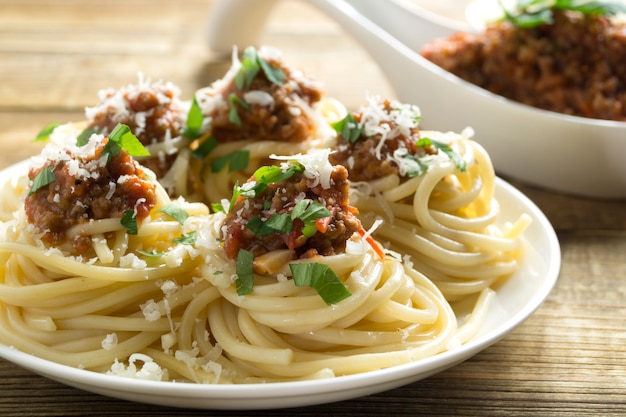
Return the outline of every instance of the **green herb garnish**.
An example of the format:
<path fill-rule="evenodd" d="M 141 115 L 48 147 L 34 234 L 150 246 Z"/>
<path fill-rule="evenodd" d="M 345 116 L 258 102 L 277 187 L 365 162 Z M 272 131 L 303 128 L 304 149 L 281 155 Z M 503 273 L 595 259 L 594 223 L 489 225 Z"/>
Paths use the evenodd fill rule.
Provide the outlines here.
<path fill-rule="evenodd" d="M 204 119 L 204 115 L 199 105 L 195 96 L 194 95 L 190 109 L 187 115 L 186 123 L 186 127 L 182 135 L 191 139 L 195 139 L 201 136 L 201 130 L 203 123 Z"/>
<path fill-rule="evenodd" d="M 101 130 L 97 128 L 93 127 L 86 127 L 77 137 L 76 142 L 76 146 L 81 147 L 85 145 L 89 142 L 89 140 L 93 134 L 97 134 L 101 132 Z"/>
<path fill-rule="evenodd" d="M 211 203 L 211 209 L 213 213 L 217 213 L 221 212 L 226 213 L 226 209 L 225 209 L 223 204 L 221 202 L 219 203 Z"/>
<path fill-rule="evenodd" d="M 257 236 L 261 237 L 273 233 L 288 234 L 292 231 L 293 225 L 293 221 L 290 214 L 287 213 L 273 214 L 271 217 L 264 221 L 258 216 L 252 217 L 248 222 L 246 226 L 250 230 Z"/>
<path fill-rule="evenodd" d="M 137 252 L 147 257 L 152 258 L 156 258 L 161 257 L 166 253 L 162 252 L 157 252 L 156 250 L 148 251 L 142 250 L 138 250 Z"/>
<path fill-rule="evenodd" d="M 325 207 L 316 201 L 309 199 L 304 199 L 296 203 L 291 213 L 278 213 L 273 215 L 264 221 L 258 216 L 251 218 L 247 224 L 248 229 L 252 231 L 257 236 L 264 236 L 272 233 L 289 234 L 293 228 L 293 223 L 296 219 L 300 219 L 303 223 L 302 234 L 308 238 L 312 236 L 317 232 L 316 221 L 319 219 L 331 217 L 332 213 Z"/>
<path fill-rule="evenodd" d="M 132 235 L 137 235 L 138 231 L 138 226 L 136 216 L 136 211 L 128 209 L 123 212 L 123 216 L 120 221 L 122 226 L 127 229 L 127 234 Z"/>
<path fill-rule="evenodd" d="M 59 126 L 59 122 L 52 122 L 44 127 L 36 136 L 33 141 L 44 141 L 48 140 L 51 133 Z"/>
<path fill-rule="evenodd" d="M 324 206 L 318 202 L 310 199 L 303 199 L 296 204 L 291 215 L 292 220 L 299 219 L 304 223 L 304 226 L 302 232 L 307 238 L 312 236 L 317 232 L 316 221 L 320 219 L 331 217 L 332 213 Z"/>
<path fill-rule="evenodd" d="M 347 142 L 352 143 L 356 142 L 364 133 L 364 127 L 360 125 L 352 113 L 348 113 L 343 119 L 339 121 L 332 124 L 331 125 L 335 131 L 343 137 Z"/>
<path fill-rule="evenodd" d="M 521 28 L 530 28 L 545 24 L 553 24 L 553 12 L 556 10 L 567 10 L 580 12 L 589 15 L 615 15 L 619 13 L 626 13 L 626 4 L 618 0 L 555 0 L 551 1 L 541 0 L 518 0 L 513 9 L 507 9 L 500 0 L 499 4 L 504 13 L 504 20 L 508 21 Z"/>
<path fill-rule="evenodd" d="M 175 220 L 182 225 L 189 216 L 189 214 L 185 210 L 178 206 L 173 204 L 168 204 L 158 211 L 161 212 L 169 216 Z"/>
<path fill-rule="evenodd" d="M 56 181 L 56 176 L 54 173 L 54 168 L 51 166 L 47 166 L 41 170 L 33 180 L 31 187 L 28 194 L 29 196 L 33 194 L 38 190 Z"/>
<path fill-rule="evenodd" d="M 249 111 L 251 106 L 242 99 L 238 97 L 232 92 L 229 96 L 229 102 L 230 106 L 229 111 L 229 121 L 237 126 L 241 126 L 242 122 L 238 112 L 237 106 L 241 106 L 244 110 Z"/>
<path fill-rule="evenodd" d="M 466 162 L 459 154 L 452 150 L 452 149 L 448 144 L 428 138 L 422 138 L 416 142 L 416 146 L 422 147 L 433 146 L 438 150 L 444 153 L 454 162 L 457 167 L 461 172 L 465 172 L 466 168 Z"/>
<path fill-rule="evenodd" d="M 193 231 L 186 234 L 182 234 L 180 237 L 173 239 L 173 243 L 177 244 L 186 245 L 193 245 L 196 243 L 197 237 L 197 231 Z"/>
<path fill-rule="evenodd" d="M 298 286 L 308 286 L 314 288 L 327 305 L 331 305 L 339 302 L 349 297 L 351 293 L 328 265 L 319 263 L 293 263 L 289 265 L 294 282 Z"/>
<path fill-rule="evenodd" d="M 272 66 L 260 56 L 254 47 L 248 46 L 242 54 L 241 67 L 235 77 L 235 84 L 238 89 L 241 90 L 249 87 L 261 69 L 269 81 L 277 85 L 282 85 L 286 77 L 283 71 L 279 68 Z"/>
<path fill-rule="evenodd" d="M 417 177 L 422 175 L 426 173 L 428 169 L 429 165 L 426 163 L 421 159 L 411 154 L 408 154 L 404 156 L 404 158 L 409 159 L 415 162 L 416 164 L 416 169 L 407 173 L 408 178 L 409 177 Z"/>
<path fill-rule="evenodd" d="M 242 170 L 248 167 L 250 154 L 249 150 L 239 150 L 230 153 L 221 157 L 215 159 L 211 164 L 211 169 L 213 173 L 219 172 L 227 166 L 228 166 L 228 172 L 232 172 Z"/>
<path fill-rule="evenodd" d="M 286 180 L 290 178 L 297 172 L 303 172 L 303 167 L 297 164 L 293 164 L 285 169 L 281 167 L 273 165 L 260 167 L 254 172 L 253 177 L 260 183 L 269 184 Z"/>
<path fill-rule="evenodd" d="M 202 160 L 206 158 L 219 144 L 216 139 L 212 136 L 211 136 L 201 143 L 196 149 L 191 152 L 191 156 L 196 159 Z"/>
<path fill-rule="evenodd" d="M 253 261 L 254 257 L 253 253 L 244 249 L 240 249 L 237 256 L 236 263 L 236 273 L 237 277 L 235 282 L 236 286 L 237 295 L 245 295 L 252 292 L 254 283 Z"/>
<path fill-rule="evenodd" d="M 108 136 L 108 141 L 103 151 L 103 155 L 107 155 L 107 163 L 123 149 L 131 156 L 135 157 L 140 156 L 150 156 L 149 152 L 132 132 L 129 126 L 122 124 L 118 124 Z"/>
<path fill-rule="evenodd" d="M 240 195 L 247 198 L 254 198 L 267 188 L 268 184 L 277 182 L 288 179 L 297 172 L 302 172 L 303 168 L 299 165 L 294 164 L 285 169 L 278 166 L 264 166 L 257 169 L 253 175 L 253 176 L 257 182 L 255 183 L 248 182 L 241 186 L 237 182 L 233 188 L 233 192 L 230 204 L 230 211 L 234 207 L 234 203 Z"/>

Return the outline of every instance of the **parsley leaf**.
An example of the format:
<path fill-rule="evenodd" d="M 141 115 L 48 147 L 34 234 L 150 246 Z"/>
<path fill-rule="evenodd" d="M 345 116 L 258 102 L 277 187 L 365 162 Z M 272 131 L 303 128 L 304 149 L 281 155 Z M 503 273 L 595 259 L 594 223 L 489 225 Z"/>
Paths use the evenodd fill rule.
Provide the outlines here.
<path fill-rule="evenodd" d="M 59 122 L 54 122 L 47 125 L 39 132 L 38 133 L 34 139 L 34 141 L 44 141 L 48 140 L 51 133 L 59 126 Z"/>
<path fill-rule="evenodd" d="M 348 113 L 343 119 L 330 125 L 330 126 L 348 142 L 352 143 L 356 142 L 364 133 L 364 127 L 359 124 L 355 117 L 352 113 Z"/>
<path fill-rule="evenodd" d="M 261 69 L 269 81 L 277 85 L 282 85 L 286 77 L 285 73 L 279 68 L 272 66 L 260 56 L 254 47 L 248 45 L 242 54 L 241 67 L 235 76 L 235 85 L 240 90 L 250 87 L 254 79 Z"/>
<path fill-rule="evenodd" d="M 349 297 L 351 293 L 328 265 L 319 263 L 293 263 L 289 265 L 294 282 L 298 286 L 308 286 L 314 288 L 327 305 L 335 304 Z"/>
<path fill-rule="evenodd" d="M 236 286 L 237 295 L 244 295 L 252 292 L 254 283 L 253 261 L 254 257 L 253 253 L 244 249 L 240 249 L 237 256 L 236 265 L 236 273 L 237 277 L 235 282 Z"/>
<path fill-rule="evenodd" d="M 211 135 L 207 140 L 203 141 L 196 149 L 191 152 L 191 155 L 193 158 L 201 160 L 206 158 L 218 145 L 218 141 Z"/>
<path fill-rule="evenodd" d="M 544 0 L 518 0 L 516 5 L 511 9 L 507 9 L 500 0 L 499 4 L 504 13 L 504 20 L 508 20 L 515 25 L 522 28 L 530 28 L 545 24 L 553 24 L 553 10 L 567 10 L 576 11 L 589 15 L 593 14 L 600 15 L 615 15 L 619 13 L 626 13 L 626 4 L 618 0 L 593 0 L 589 1 L 573 0 L 557 0 L 553 2 L 548 2 Z"/>
<path fill-rule="evenodd" d="M 124 124 L 118 124 L 108 136 L 108 141 L 102 153 L 108 157 L 107 161 L 119 154 L 122 149 L 126 151 L 129 155 L 134 157 L 141 156 L 147 156 L 151 155 L 148 151 L 138 139 L 131 131 L 130 127 Z"/>
<path fill-rule="evenodd" d="M 230 153 L 221 157 L 217 158 L 212 162 L 211 167 L 213 173 L 219 172 L 227 166 L 229 167 L 229 172 L 239 171 L 248 167 L 249 161 L 250 152 L 247 150 L 239 150 Z"/>
<path fill-rule="evenodd" d="M 138 231 L 138 227 L 137 223 L 136 214 L 134 210 L 129 210 L 123 211 L 123 216 L 120 221 L 123 227 L 127 228 L 127 234 L 132 235 L 137 235 Z"/>
<path fill-rule="evenodd" d="M 172 242 L 176 244 L 187 245 L 193 245 L 196 243 L 197 237 L 197 233 L 196 231 L 192 231 L 186 234 L 182 234 L 180 237 L 173 239 L 173 241 Z"/>
<path fill-rule="evenodd" d="M 156 250 L 148 251 L 142 250 L 138 250 L 137 252 L 147 257 L 151 258 L 155 258 L 162 257 L 164 254 L 164 252 L 157 252 Z"/>
<path fill-rule="evenodd" d="M 247 224 L 248 229 L 252 231 L 257 236 L 265 236 L 272 233 L 288 234 L 292 231 L 293 225 L 293 221 L 291 215 L 287 213 L 281 213 L 279 214 L 275 214 L 265 221 L 263 221 L 260 217 L 256 216 L 250 219 Z"/>
<path fill-rule="evenodd" d="M 219 203 L 211 203 L 211 209 L 213 213 L 216 213 L 221 212 L 226 213 L 226 209 L 225 209 L 223 204 L 221 202 Z"/>
<path fill-rule="evenodd" d="M 268 80 L 274 84 L 278 85 L 282 85 L 286 78 L 285 73 L 279 68 L 271 66 L 271 65 L 257 54 L 257 61 L 259 64 Z"/>
<path fill-rule="evenodd" d="M 256 180 L 261 183 L 268 184 L 278 182 L 289 179 L 297 172 L 302 172 L 303 168 L 299 165 L 294 164 L 285 169 L 275 165 L 265 166 L 261 167 L 256 170 L 253 175 Z"/>
<path fill-rule="evenodd" d="M 189 214 L 185 210 L 178 206 L 173 204 L 168 204 L 158 211 L 161 212 L 169 216 L 175 220 L 182 225 L 189 216 Z"/>
<path fill-rule="evenodd" d="M 260 69 L 260 67 L 257 61 L 257 54 L 255 49 L 251 45 L 244 50 L 242 57 L 241 63 L 241 67 L 237 73 L 235 77 L 235 84 L 238 89 L 241 90 L 250 86 L 252 82 L 258 73 Z"/>
<path fill-rule="evenodd" d="M 242 99 L 238 97 L 232 92 L 229 96 L 229 102 L 230 106 L 229 111 L 229 116 L 228 118 L 230 122 L 238 126 L 242 126 L 242 122 L 238 112 L 237 107 L 238 106 L 242 107 L 246 111 L 250 110 L 250 105 Z"/>
<path fill-rule="evenodd" d="M 56 176 L 54 173 L 54 168 L 51 166 L 47 166 L 41 170 L 33 180 L 31 187 L 28 194 L 29 196 L 33 194 L 38 190 L 56 181 Z"/>
<path fill-rule="evenodd" d="M 404 156 L 404 158 L 409 159 L 415 162 L 416 164 L 416 169 L 407 173 L 408 178 L 409 177 L 415 177 L 420 176 L 426 173 L 428 169 L 428 164 L 427 164 L 419 158 L 411 154 L 408 154 Z"/>
<path fill-rule="evenodd" d="M 97 134 L 101 132 L 101 130 L 97 128 L 93 127 L 86 127 L 77 137 L 76 142 L 76 146 L 81 147 L 85 145 L 89 142 L 89 140 L 93 134 Z"/>
<path fill-rule="evenodd" d="M 461 172 L 465 172 L 466 168 L 466 163 L 464 159 L 457 153 L 453 151 L 451 147 L 446 143 L 435 140 L 428 138 L 421 138 L 415 145 L 423 147 L 430 146 L 434 146 L 438 150 L 444 153 L 454 162 L 457 167 Z"/>
<path fill-rule="evenodd" d="M 302 232 L 307 238 L 312 236 L 317 232 L 316 221 L 323 218 L 331 217 L 332 213 L 324 206 L 318 202 L 310 199 L 304 199 L 295 204 L 291 216 L 291 220 L 300 219 L 304 224 Z"/>
<path fill-rule="evenodd" d="M 204 115 L 199 105 L 195 96 L 194 97 L 191 106 L 187 115 L 186 127 L 182 135 L 191 139 L 195 139 L 201 136 L 201 130 L 203 123 L 204 119 Z"/>

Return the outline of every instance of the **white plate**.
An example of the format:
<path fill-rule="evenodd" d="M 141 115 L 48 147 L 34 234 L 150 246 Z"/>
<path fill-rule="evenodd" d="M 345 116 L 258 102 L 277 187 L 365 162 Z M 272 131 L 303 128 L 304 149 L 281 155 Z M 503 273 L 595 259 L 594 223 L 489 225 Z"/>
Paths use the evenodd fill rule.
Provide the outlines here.
<path fill-rule="evenodd" d="M 144 381 L 96 373 L 65 366 L 35 357 L 0 344 L 0 357 L 40 375 L 80 389 L 116 398 L 159 405 L 190 408 L 243 410 L 294 407 L 339 401 L 381 392 L 422 379 L 451 367 L 473 356 L 509 333 L 532 314 L 546 298 L 557 279 L 560 267 L 560 247 L 554 230 L 542 212 L 526 197 L 512 186 L 498 178 L 496 186 L 497 197 L 502 207 L 502 218 L 513 220 L 525 211 L 532 217 L 533 223 L 525 234 L 527 242 L 526 254 L 521 269 L 497 290 L 496 302 L 491 306 L 485 325 L 474 340 L 456 349 L 430 358 L 391 368 L 331 379 L 280 383 L 229 385 L 206 385 L 187 383 Z M 0 173 L 0 185 L 15 170 L 15 166 Z"/>

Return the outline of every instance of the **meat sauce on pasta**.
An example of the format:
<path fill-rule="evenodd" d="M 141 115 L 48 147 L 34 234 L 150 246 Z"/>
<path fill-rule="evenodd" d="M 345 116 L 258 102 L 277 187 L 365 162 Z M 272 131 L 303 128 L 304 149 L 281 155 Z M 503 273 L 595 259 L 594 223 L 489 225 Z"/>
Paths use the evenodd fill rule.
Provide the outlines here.
<path fill-rule="evenodd" d="M 319 89 L 277 55 L 247 47 L 241 59 L 236 54 L 228 74 L 183 103 L 156 84 L 143 83 L 104 94 L 105 102 L 117 101 L 114 111 L 88 111 L 88 126 L 106 129 L 106 134 L 91 132 L 71 123 L 55 128 L 44 151 L 29 167 L 4 183 L 0 228 L 0 258 L 4 264 L 0 281 L 0 342 L 51 361 L 89 370 L 135 378 L 203 383 L 260 383 L 336 377 L 374 370 L 431 357 L 473 339 L 495 294 L 494 284 L 514 274 L 523 255 L 523 233 L 527 219 L 501 219 L 494 193 L 495 176 L 487 153 L 466 133 L 420 131 L 421 116 L 416 105 L 372 98 L 357 112 L 348 113 L 340 102 L 323 97 Z M 452 304 L 461 299 L 474 308 L 463 320 L 456 317 Z M 154 157 L 168 163 L 157 176 L 146 166 Z M 144 140 L 148 131 L 164 136 L 163 141 Z M 123 122 L 111 127 L 117 113 L 127 115 Z M 184 107 L 182 124 L 170 124 Z"/>

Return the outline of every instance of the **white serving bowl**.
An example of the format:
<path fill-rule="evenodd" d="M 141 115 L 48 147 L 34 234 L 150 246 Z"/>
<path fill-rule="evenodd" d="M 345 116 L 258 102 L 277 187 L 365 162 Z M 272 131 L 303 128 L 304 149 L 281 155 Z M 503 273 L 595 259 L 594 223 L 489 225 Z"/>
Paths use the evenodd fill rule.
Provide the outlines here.
<path fill-rule="evenodd" d="M 626 163 L 622 160 L 626 154 L 626 123 L 571 116 L 543 110 L 515 102 L 489 92 L 455 76 L 422 57 L 418 52 L 424 44 L 435 38 L 449 35 L 458 30 L 473 30 L 471 26 L 445 19 L 424 10 L 405 0 L 306 0 L 336 21 L 372 55 L 386 76 L 401 101 L 418 105 L 422 112 L 424 129 L 459 132 L 470 125 L 476 132 L 474 139 L 483 145 L 490 155 L 498 174 L 530 184 L 568 193 L 592 197 L 626 198 Z M 252 44 L 263 24 L 263 17 L 276 1 L 224 0 L 217 4 L 210 23 L 209 38 L 211 47 L 218 51 L 230 51 L 233 45 Z"/>

